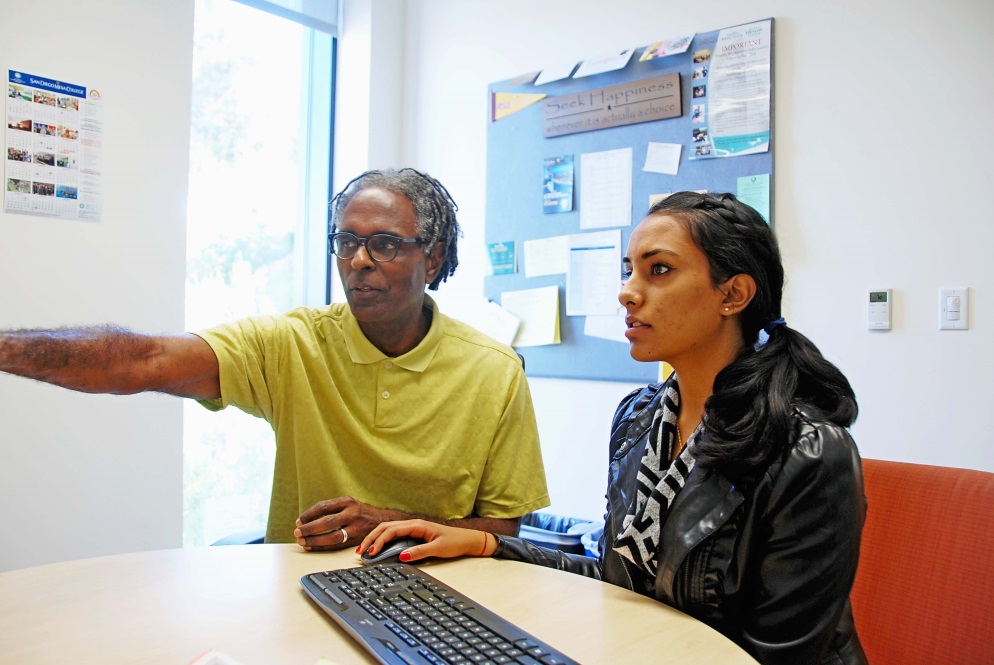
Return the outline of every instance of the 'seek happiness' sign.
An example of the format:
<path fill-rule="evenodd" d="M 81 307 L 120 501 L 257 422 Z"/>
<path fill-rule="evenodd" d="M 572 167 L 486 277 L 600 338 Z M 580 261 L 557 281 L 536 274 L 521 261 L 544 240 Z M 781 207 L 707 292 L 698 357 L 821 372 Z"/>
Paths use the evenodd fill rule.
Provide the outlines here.
<path fill-rule="evenodd" d="M 674 73 L 668 75 L 544 99 L 542 111 L 543 137 L 551 137 L 682 116 L 680 74 Z"/>

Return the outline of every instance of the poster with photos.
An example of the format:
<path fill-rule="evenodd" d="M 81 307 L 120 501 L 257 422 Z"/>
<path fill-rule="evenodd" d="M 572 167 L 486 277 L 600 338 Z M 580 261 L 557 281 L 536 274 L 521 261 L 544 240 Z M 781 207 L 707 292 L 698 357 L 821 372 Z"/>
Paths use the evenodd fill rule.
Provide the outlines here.
<path fill-rule="evenodd" d="M 99 93 L 84 86 L 8 69 L 4 174 L 4 212 L 99 222 L 101 213 L 103 108 Z"/>

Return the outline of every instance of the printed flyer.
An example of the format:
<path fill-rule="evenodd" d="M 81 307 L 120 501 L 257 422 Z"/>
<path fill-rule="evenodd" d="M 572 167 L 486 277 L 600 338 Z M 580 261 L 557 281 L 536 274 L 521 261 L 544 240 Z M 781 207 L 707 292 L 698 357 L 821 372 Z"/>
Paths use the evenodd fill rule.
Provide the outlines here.
<path fill-rule="evenodd" d="M 572 154 L 544 159 L 543 198 L 543 212 L 547 214 L 570 212 L 573 208 L 574 170 Z"/>
<path fill-rule="evenodd" d="M 21 71 L 9 70 L 8 77 L 6 153 L 4 173 L 5 187 L 4 212 L 100 222 L 102 187 L 101 155 L 102 151 L 103 111 L 99 92 L 84 86 L 32 75 Z"/>
<path fill-rule="evenodd" d="M 716 157 L 725 157 L 766 152 L 770 147 L 771 65 L 772 26 L 770 19 L 721 31 L 711 60 L 706 94 L 709 100 L 709 119 L 710 141 Z"/>
<path fill-rule="evenodd" d="M 507 241 L 487 244 L 487 247 L 490 265 L 490 273 L 493 275 L 514 274 L 517 270 L 517 264 L 514 241 Z"/>

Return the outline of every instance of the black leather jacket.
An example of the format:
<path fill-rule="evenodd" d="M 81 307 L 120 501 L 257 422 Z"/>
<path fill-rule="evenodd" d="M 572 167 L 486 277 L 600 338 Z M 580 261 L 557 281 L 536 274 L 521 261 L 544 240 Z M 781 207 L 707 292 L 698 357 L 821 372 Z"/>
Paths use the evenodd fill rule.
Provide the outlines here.
<path fill-rule="evenodd" d="M 604 534 L 599 542 L 600 559 L 543 549 L 517 538 L 500 538 L 496 556 L 539 564 L 593 577 L 651 596 L 716 628 L 764 664 L 863 664 L 867 661 L 856 634 L 848 597 L 856 571 L 866 506 L 860 460 L 854 443 L 845 428 L 816 421 L 798 412 L 799 434 L 793 446 L 748 487 L 738 487 L 722 474 L 695 467 L 674 502 L 661 528 L 657 575 L 652 579 L 611 548 L 635 495 L 636 475 L 648 438 L 652 416 L 663 393 L 658 383 L 626 396 L 615 414 L 610 445 L 611 455 Z"/>

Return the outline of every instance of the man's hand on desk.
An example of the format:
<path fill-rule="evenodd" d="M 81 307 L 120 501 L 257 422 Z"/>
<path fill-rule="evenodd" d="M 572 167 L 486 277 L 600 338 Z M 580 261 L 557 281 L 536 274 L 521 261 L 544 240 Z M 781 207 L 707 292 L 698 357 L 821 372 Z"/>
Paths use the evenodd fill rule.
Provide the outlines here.
<path fill-rule="evenodd" d="M 452 520 L 439 520 L 398 510 L 378 508 L 346 496 L 319 502 L 302 513 L 297 519 L 294 534 L 299 545 L 309 551 L 333 551 L 360 544 L 375 527 L 384 522 L 420 519 L 430 523 L 437 523 L 497 534 L 515 536 L 518 532 L 520 518 L 507 519 L 478 517 L 470 517 Z"/>
<path fill-rule="evenodd" d="M 294 534 L 299 545 L 308 551 L 330 551 L 356 545 L 375 527 L 382 522 L 403 516 L 402 512 L 377 508 L 346 496 L 319 502 L 302 513 L 297 520 Z"/>

